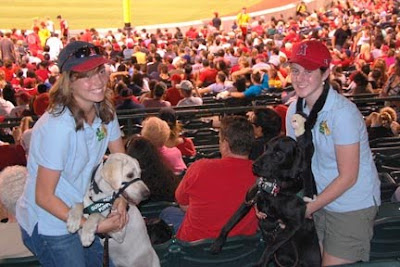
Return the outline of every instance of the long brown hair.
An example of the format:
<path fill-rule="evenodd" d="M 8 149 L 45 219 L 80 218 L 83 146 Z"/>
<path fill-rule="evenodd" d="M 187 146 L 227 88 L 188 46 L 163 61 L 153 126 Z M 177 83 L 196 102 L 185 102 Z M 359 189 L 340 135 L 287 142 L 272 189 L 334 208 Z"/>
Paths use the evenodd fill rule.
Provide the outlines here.
<path fill-rule="evenodd" d="M 81 109 L 73 96 L 73 93 L 71 88 L 71 84 L 74 79 L 78 79 L 84 76 L 89 72 L 79 73 L 78 76 L 75 76 L 77 73 L 70 71 L 64 71 L 60 76 L 49 92 L 50 96 L 49 111 L 52 115 L 58 116 L 62 114 L 67 107 L 70 110 L 74 118 L 76 125 L 76 131 L 83 129 L 84 123 L 86 120 L 85 112 Z M 97 115 L 99 116 L 103 123 L 107 124 L 114 119 L 114 115 L 115 111 L 114 105 L 112 101 L 112 90 L 107 87 L 104 100 L 97 104 Z M 98 67 L 95 69 L 88 72 L 97 71 L 98 71 Z"/>

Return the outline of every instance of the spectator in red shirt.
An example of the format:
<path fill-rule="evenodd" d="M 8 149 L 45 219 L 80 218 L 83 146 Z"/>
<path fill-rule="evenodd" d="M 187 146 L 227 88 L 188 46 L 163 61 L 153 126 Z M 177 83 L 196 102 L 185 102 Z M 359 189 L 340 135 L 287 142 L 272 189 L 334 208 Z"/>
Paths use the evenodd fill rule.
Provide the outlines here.
<path fill-rule="evenodd" d="M 35 72 L 36 75 L 41 82 L 45 82 L 48 78 L 50 74 L 49 70 L 47 68 L 47 63 L 42 61 L 38 64 L 38 68 Z"/>
<path fill-rule="evenodd" d="M 198 33 L 195 27 L 191 26 L 187 32 L 186 31 L 185 36 L 193 40 L 197 38 L 198 37 Z"/>
<path fill-rule="evenodd" d="M 259 35 L 257 36 L 262 36 L 264 33 L 264 28 L 262 24 L 264 22 L 261 20 L 259 20 L 256 26 L 252 28 L 252 31 L 257 33 Z"/>
<path fill-rule="evenodd" d="M 14 69 L 13 64 L 11 60 L 6 60 L 4 63 L 4 67 L 1 69 L 4 71 L 5 75 L 5 79 L 7 82 L 11 82 L 13 78 L 14 73 Z"/>
<path fill-rule="evenodd" d="M 202 159 L 195 162 L 190 166 L 175 193 L 176 199 L 184 213 L 175 207 L 166 208 L 159 216 L 168 223 L 172 223 L 176 229 L 184 215 L 184 217 L 177 233 L 179 240 L 192 241 L 208 238 L 216 238 L 224 225 L 242 203 L 247 191 L 255 182 L 255 178 L 252 172 L 252 161 L 248 157 L 254 138 L 254 133 L 252 125 L 246 118 L 238 116 L 227 116 L 221 122 L 219 145 L 222 159 Z M 229 236 L 240 235 L 250 235 L 255 234 L 257 227 L 257 220 L 253 209 L 230 232 Z"/>
<path fill-rule="evenodd" d="M 32 97 L 36 96 L 38 94 L 36 86 L 37 82 L 38 81 L 34 78 L 32 77 L 28 77 L 24 79 L 23 84 L 23 88 L 22 88 L 18 91 L 23 91 L 27 93 Z"/>
<path fill-rule="evenodd" d="M 61 17 L 63 16 L 59 15 L 58 14 L 57 18 L 59 21 L 60 25 L 61 35 L 65 37 L 68 37 L 69 30 L 69 26 L 66 20 Z"/>
<path fill-rule="evenodd" d="M 81 34 L 81 41 L 90 42 L 92 42 L 92 37 L 91 33 L 89 29 L 85 29 L 85 32 Z"/>
<path fill-rule="evenodd" d="M 171 78 L 171 87 L 168 89 L 167 90 L 165 96 L 165 100 L 170 102 L 172 106 L 176 106 L 176 105 L 183 97 L 180 90 L 177 87 L 176 89 L 176 85 L 180 83 L 182 79 L 180 75 L 178 74 L 173 74 Z"/>
<path fill-rule="evenodd" d="M 297 31 L 296 26 L 295 28 L 294 26 L 290 28 L 289 32 L 285 37 L 283 41 L 284 43 L 288 42 L 293 43 L 299 42 L 300 41 L 300 37 L 296 31 Z"/>
<path fill-rule="evenodd" d="M 31 52 L 32 53 L 36 52 L 42 49 L 41 43 L 40 40 L 38 33 L 39 31 L 39 26 L 38 28 L 37 26 L 33 28 L 33 32 L 29 34 L 26 38 L 27 44 L 28 42 L 28 47 Z"/>
<path fill-rule="evenodd" d="M 37 88 L 38 94 L 34 99 L 33 102 L 33 110 L 36 115 L 39 116 L 43 115 L 47 109 L 49 104 L 49 95 L 47 86 L 44 84 L 38 84 Z"/>
<path fill-rule="evenodd" d="M 203 68 L 200 73 L 199 76 L 198 82 L 197 83 L 198 87 L 205 87 L 212 84 L 216 82 L 216 78 L 218 71 L 218 70 L 211 66 L 209 61 L 208 59 L 204 59 L 203 62 Z"/>

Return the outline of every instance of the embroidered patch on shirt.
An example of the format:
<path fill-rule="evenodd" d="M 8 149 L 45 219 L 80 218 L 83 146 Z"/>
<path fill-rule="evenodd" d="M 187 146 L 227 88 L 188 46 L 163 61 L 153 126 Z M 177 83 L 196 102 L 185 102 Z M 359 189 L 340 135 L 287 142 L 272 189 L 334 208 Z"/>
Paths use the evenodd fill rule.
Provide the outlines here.
<path fill-rule="evenodd" d="M 101 126 L 97 128 L 96 133 L 96 134 L 98 141 L 99 141 L 103 140 L 106 136 L 107 134 L 107 130 L 104 124 L 101 125 Z"/>
<path fill-rule="evenodd" d="M 327 123 L 326 121 L 322 121 L 319 126 L 319 130 L 322 134 L 326 135 L 330 135 L 330 133 L 331 133 Z"/>

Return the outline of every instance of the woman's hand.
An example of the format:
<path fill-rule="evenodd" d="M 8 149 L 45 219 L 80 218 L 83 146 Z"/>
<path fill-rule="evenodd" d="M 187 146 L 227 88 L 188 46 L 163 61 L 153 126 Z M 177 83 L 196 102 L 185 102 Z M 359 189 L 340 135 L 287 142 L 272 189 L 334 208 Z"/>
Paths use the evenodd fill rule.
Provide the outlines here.
<path fill-rule="evenodd" d="M 127 207 L 128 203 L 124 198 L 120 197 L 116 199 L 110 213 L 108 217 L 111 217 L 115 215 L 116 212 L 119 216 L 120 214 L 119 227 L 122 229 L 128 223 L 129 217 L 127 213 Z"/>
<path fill-rule="evenodd" d="M 112 232 L 117 232 L 121 230 L 122 228 L 120 225 L 121 215 L 120 215 L 115 212 L 114 213 L 112 212 L 107 218 L 99 222 L 96 232 L 104 234 Z"/>
<path fill-rule="evenodd" d="M 109 215 L 108 215 L 106 219 L 100 222 L 97 229 L 97 233 L 106 233 L 115 232 L 119 231 L 124 228 L 127 223 L 128 223 L 129 219 L 128 215 L 126 211 L 127 206 L 127 202 L 122 198 L 117 198 L 119 199 L 116 199 Z"/>
<path fill-rule="evenodd" d="M 310 219 L 312 219 L 312 215 L 314 212 L 314 211 L 311 204 L 313 203 L 311 202 L 309 203 L 307 203 L 306 208 L 305 218 Z"/>
<path fill-rule="evenodd" d="M 14 141 L 15 144 L 20 144 L 21 139 L 22 135 L 22 131 L 20 126 L 14 126 L 12 130 L 12 134 Z"/>

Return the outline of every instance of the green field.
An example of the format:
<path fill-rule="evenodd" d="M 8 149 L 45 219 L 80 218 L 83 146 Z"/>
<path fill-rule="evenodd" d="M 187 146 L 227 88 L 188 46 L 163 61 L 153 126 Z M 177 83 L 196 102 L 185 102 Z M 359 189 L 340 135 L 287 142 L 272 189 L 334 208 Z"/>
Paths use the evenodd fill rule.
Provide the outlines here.
<path fill-rule="evenodd" d="M 24 29 L 31 29 L 34 17 L 42 18 L 49 16 L 55 23 L 58 30 L 58 23 L 55 17 L 60 14 L 67 19 L 71 29 L 81 29 L 93 27 L 98 28 L 114 28 L 123 26 L 123 21 L 122 0 L 0 0 L 0 29 L 9 29 L 13 28 Z M 262 0 L 155 0 L 131 0 L 132 4 L 132 25 L 149 25 L 212 18 L 214 11 L 218 11 L 222 16 L 235 14 L 240 10 L 242 6 L 252 6 Z"/>

